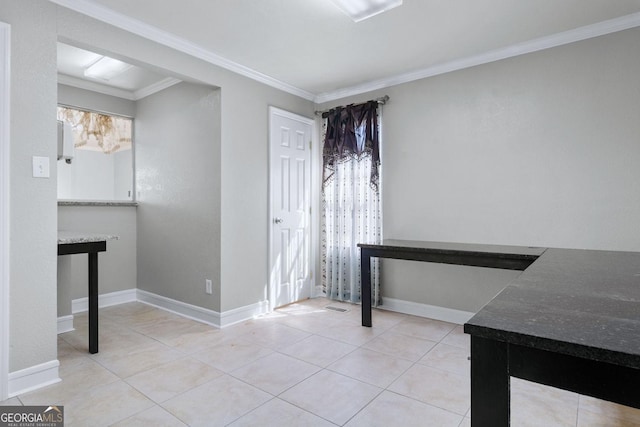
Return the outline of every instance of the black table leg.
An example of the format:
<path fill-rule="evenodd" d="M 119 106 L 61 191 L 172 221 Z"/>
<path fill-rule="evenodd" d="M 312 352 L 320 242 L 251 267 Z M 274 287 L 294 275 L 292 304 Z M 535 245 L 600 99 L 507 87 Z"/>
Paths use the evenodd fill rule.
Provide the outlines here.
<path fill-rule="evenodd" d="M 510 425 L 510 380 L 508 358 L 508 344 L 471 335 L 471 421 L 472 427 L 506 427 Z"/>
<path fill-rule="evenodd" d="M 98 252 L 88 252 L 88 315 L 89 337 L 89 353 L 93 354 L 98 353 Z"/>
<path fill-rule="evenodd" d="M 361 302 L 362 322 L 362 326 L 372 327 L 371 298 L 371 259 L 370 255 L 366 249 L 361 249 Z"/>

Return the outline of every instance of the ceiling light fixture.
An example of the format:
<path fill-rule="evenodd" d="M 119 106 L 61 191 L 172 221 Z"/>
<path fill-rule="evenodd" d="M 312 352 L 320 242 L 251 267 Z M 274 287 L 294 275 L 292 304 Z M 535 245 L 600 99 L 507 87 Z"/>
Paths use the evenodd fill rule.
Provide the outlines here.
<path fill-rule="evenodd" d="M 333 3 L 356 22 L 358 22 L 402 5 L 403 0 L 331 0 Z"/>
<path fill-rule="evenodd" d="M 105 56 L 103 56 L 90 66 L 84 70 L 84 76 L 108 81 L 112 78 L 128 70 L 133 65 Z"/>

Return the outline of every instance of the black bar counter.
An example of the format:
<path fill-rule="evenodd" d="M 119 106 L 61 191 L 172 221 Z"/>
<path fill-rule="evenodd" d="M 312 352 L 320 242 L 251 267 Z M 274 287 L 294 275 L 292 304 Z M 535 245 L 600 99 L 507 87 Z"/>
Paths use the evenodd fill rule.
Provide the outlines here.
<path fill-rule="evenodd" d="M 510 425 L 509 414 L 510 376 L 516 377 L 633 407 L 640 409 L 640 253 L 560 249 L 548 249 L 511 284 L 501 292 L 464 325 L 464 331 L 471 335 L 471 410 L 473 427 L 497 427 Z"/>
<path fill-rule="evenodd" d="M 371 294 L 370 257 L 377 257 L 518 270 L 524 272 L 503 290 L 464 325 L 464 331 L 471 335 L 471 410 L 473 427 L 502 427 L 510 425 L 510 376 L 516 377 L 633 407 L 640 408 L 640 252 L 628 252 L 540 248 L 394 240 L 386 240 L 380 245 L 360 244 L 362 275 L 362 326 L 371 326 Z"/>
<path fill-rule="evenodd" d="M 387 239 L 381 244 L 358 244 L 361 250 L 361 273 L 362 277 L 361 290 L 361 298 L 362 326 L 372 326 L 371 309 L 371 284 L 370 259 L 374 257 L 461 265 L 516 270 L 524 270 L 544 252 L 545 248 L 513 246 L 490 245 L 421 241 Z"/>

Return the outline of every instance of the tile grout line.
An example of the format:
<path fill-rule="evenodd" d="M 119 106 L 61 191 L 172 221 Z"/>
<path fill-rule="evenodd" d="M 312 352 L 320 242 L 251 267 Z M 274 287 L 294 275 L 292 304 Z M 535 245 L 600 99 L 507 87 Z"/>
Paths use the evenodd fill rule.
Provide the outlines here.
<path fill-rule="evenodd" d="M 115 326 L 114 330 L 124 329 L 126 334 L 131 333 L 143 337 L 156 345 L 160 344 L 162 348 L 176 353 L 177 358 L 164 362 L 157 362 L 154 366 L 136 365 L 142 367 L 142 370 L 122 376 L 115 372 L 123 371 L 115 368 L 109 363 L 104 364 L 105 360 L 96 359 L 95 356 L 82 354 L 82 359 L 75 359 L 83 350 L 77 346 L 82 342 L 78 339 L 85 331 L 76 335 L 60 336 L 61 342 L 68 346 L 70 359 L 64 362 L 69 363 L 74 362 L 70 365 L 66 365 L 68 371 L 65 376 L 75 373 L 76 360 L 80 361 L 77 366 L 87 363 L 83 359 L 95 364 L 116 378 L 114 382 L 121 381 L 141 395 L 152 404 L 151 408 L 142 409 L 134 413 L 126 415 L 120 420 L 113 422 L 117 423 L 129 418 L 133 418 L 143 412 L 156 407 L 161 409 L 182 422 L 185 422 L 163 406 L 167 401 L 189 392 L 203 385 L 216 380 L 225 375 L 271 396 L 267 401 L 239 416 L 229 423 L 234 422 L 264 406 L 275 399 L 293 406 L 307 414 L 320 418 L 335 425 L 334 422 L 288 401 L 280 397 L 286 392 L 313 377 L 324 372 L 335 374 L 374 387 L 379 390 L 367 402 L 353 413 L 343 424 L 347 424 L 371 407 L 372 403 L 386 391 L 392 394 L 415 402 L 424 405 L 442 410 L 461 418 L 459 425 L 463 425 L 468 418 L 469 408 L 463 415 L 422 400 L 388 389 L 411 370 L 416 367 L 423 367 L 451 375 L 463 377 L 465 376 L 453 370 L 456 366 L 449 369 L 450 365 L 432 366 L 424 363 L 424 359 L 439 348 L 451 347 L 468 353 L 470 348 L 455 344 L 463 342 L 453 336 L 458 334 L 457 329 L 460 325 L 450 324 L 454 327 L 436 340 L 430 339 L 396 331 L 393 329 L 406 322 L 410 323 L 415 316 L 404 316 L 395 323 L 392 318 L 387 324 L 386 320 L 378 331 L 363 341 L 358 339 L 359 344 L 352 344 L 346 340 L 337 339 L 312 331 L 315 327 L 315 319 L 309 323 L 309 329 L 303 329 L 303 322 L 293 326 L 285 320 L 295 320 L 294 313 L 287 313 L 282 318 L 272 319 L 264 319 L 267 323 L 261 323 L 259 319 L 255 319 L 251 324 L 247 324 L 245 329 L 236 329 L 237 333 L 233 333 L 228 336 L 230 339 L 247 341 L 247 335 L 263 329 L 277 326 L 276 330 L 285 331 L 282 338 L 274 332 L 274 340 L 278 342 L 283 341 L 282 345 L 259 343 L 251 343 L 271 352 L 259 357 L 229 371 L 223 370 L 193 356 L 210 348 L 214 348 L 223 343 L 226 337 L 220 341 L 216 339 L 211 346 L 190 351 L 190 346 L 180 347 L 172 342 L 174 330 L 177 336 L 190 334 L 187 332 L 181 333 L 179 328 L 171 329 L 164 336 L 161 331 L 156 331 L 151 327 L 146 329 L 144 333 L 135 329 L 141 327 L 133 320 L 137 313 L 133 310 L 119 316 L 112 313 L 103 320 L 110 325 Z M 188 358 L 196 360 L 218 371 L 222 374 L 202 384 L 194 385 L 189 384 L 189 388 L 178 393 L 162 402 L 157 402 L 135 386 L 129 383 L 132 377 L 180 360 L 184 360 Z M 294 384 L 279 392 L 275 395 L 234 375 L 233 372 L 253 363 L 257 362 L 273 354 L 277 354 L 312 366 L 317 370 L 313 374 L 298 380 Z M 355 351 L 363 351 L 372 352 L 390 358 L 407 362 L 407 367 L 393 376 L 389 383 L 382 387 L 344 373 L 334 370 L 330 367 L 340 361 L 353 355 Z M 322 365 L 304 360 L 300 354 L 288 354 L 282 351 L 286 348 L 299 344 L 310 338 L 329 340 L 341 345 L 351 346 L 347 351 L 336 359 Z M 396 334 L 403 337 L 412 338 L 434 342 L 433 346 L 423 353 L 404 353 L 407 354 L 421 354 L 414 359 L 409 359 L 392 353 L 387 353 L 374 348 L 366 348 L 374 341 L 389 333 Z M 335 316 L 327 317 L 331 322 L 331 328 L 336 327 L 337 322 L 343 322 L 350 328 L 356 325 L 358 318 L 351 312 L 344 313 L 336 312 Z M 582 397 L 578 395 L 575 410 L 575 426 L 580 425 L 581 413 L 585 406 Z M 286 334 L 288 329 L 304 333 L 298 338 L 288 340 Z M 24 395 L 17 395 L 15 401 L 21 405 L 25 405 Z M 83 392 L 86 392 L 100 388 L 103 384 L 96 384 Z M 118 321 L 122 317 L 132 320 L 128 323 Z M 140 321 L 152 327 L 155 322 L 151 321 Z M 445 358 L 450 355 L 445 351 L 438 357 Z M 323 307 L 309 306 L 313 312 Z M 145 340 L 142 345 L 135 342 L 134 346 L 147 345 Z M 455 360 L 459 358 L 460 354 L 454 352 Z M 132 347 L 132 352 L 135 353 L 137 347 Z M 333 319 L 337 319 L 335 326 Z M 196 330 L 193 334 L 199 334 Z M 363 337 L 357 334 L 353 336 Z M 202 341 L 206 341 L 206 335 Z M 190 329 L 187 324 L 186 330 Z M 73 399 L 68 397 L 64 400 Z M 107 365 L 112 366 L 111 370 Z"/>

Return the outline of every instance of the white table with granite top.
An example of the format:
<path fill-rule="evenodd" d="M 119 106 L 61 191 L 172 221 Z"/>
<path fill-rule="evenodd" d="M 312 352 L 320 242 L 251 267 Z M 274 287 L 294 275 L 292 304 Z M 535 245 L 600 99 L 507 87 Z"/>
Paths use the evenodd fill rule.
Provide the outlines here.
<path fill-rule="evenodd" d="M 89 352 L 93 354 L 98 353 L 98 253 L 106 251 L 106 242 L 110 240 L 117 240 L 119 237 L 115 235 L 83 232 L 67 231 L 58 231 L 58 255 L 67 255 L 84 253 L 88 254 L 88 296 L 89 338 Z"/>

